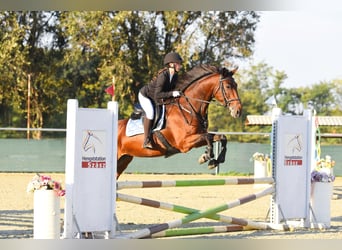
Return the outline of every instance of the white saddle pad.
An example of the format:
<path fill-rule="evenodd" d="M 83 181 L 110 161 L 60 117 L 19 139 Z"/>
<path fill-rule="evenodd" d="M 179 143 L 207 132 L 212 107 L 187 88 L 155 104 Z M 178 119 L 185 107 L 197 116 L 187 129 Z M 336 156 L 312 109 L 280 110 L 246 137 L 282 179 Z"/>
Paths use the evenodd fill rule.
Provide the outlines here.
<path fill-rule="evenodd" d="M 134 119 L 136 120 L 129 119 L 126 128 L 126 136 L 132 136 L 145 133 L 144 132 L 143 122 L 143 118 L 139 118 L 141 119 Z M 164 125 L 165 111 L 165 106 L 163 106 L 162 109 L 162 114 L 159 120 L 158 121 L 157 126 L 152 130 L 155 131 L 160 130 L 162 129 Z"/>

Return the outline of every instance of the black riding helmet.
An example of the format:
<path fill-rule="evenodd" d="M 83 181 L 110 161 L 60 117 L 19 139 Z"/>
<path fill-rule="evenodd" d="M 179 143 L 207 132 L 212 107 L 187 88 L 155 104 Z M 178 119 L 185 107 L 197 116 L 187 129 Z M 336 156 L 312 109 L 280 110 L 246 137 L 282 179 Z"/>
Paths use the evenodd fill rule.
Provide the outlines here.
<path fill-rule="evenodd" d="M 183 60 L 182 60 L 181 56 L 177 53 L 176 52 L 172 52 L 167 54 L 166 54 L 164 58 L 164 65 L 166 65 L 170 63 L 177 63 L 181 64 Z"/>

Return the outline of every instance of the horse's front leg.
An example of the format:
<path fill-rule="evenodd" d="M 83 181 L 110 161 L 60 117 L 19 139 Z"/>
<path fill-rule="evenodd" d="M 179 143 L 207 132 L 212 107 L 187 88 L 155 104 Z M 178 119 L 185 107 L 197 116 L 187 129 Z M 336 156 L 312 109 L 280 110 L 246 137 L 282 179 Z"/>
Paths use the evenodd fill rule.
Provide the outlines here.
<path fill-rule="evenodd" d="M 205 135 L 205 140 L 207 144 L 206 150 L 204 154 L 201 155 L 198 161 L 201 165 L 202 164 L 206 162 L 214 157 L 213 147 L 214 135 L 209 133 Z"/>
<path fill-rule="evenodd" d="M 225 158 L 227 149 L 226 144 L 227 146 L 227 139 L 225 135 L 218 135 L 210 134 L 211 133 L 207 134 L 205 138 L 207 143 L 207 147 L 205 153 L 201 155 L 199 159 L 199 163 L 202 164 L 205 162 L 209 161 L 208 166 L 209 170 L 218 167 L 219 164 L 225 162 Z M 213 142 L 215 141 L 220 141 L 221 143 L 221 150 L 216 160 L 214 157 L 215 157 L 213 150 Z"/>
<path fill-rule="evenodd" d="M 211 169 L 218 167 L 219 164 L 225 162 L 225 158 L 227 149 L 227 137 L 224 135 L 216 135 L 213 141 L 220 141 L 221 143 L 221 150 L 218 156 L 217 155 L 217 159 L 211 159 L 208 164 L 208 168 Z"/>

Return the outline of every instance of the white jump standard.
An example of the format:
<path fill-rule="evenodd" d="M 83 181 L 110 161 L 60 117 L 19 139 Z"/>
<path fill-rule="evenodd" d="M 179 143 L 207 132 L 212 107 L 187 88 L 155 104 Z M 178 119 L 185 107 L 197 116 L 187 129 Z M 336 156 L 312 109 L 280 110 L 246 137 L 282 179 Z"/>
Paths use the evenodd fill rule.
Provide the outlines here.
<path fill-rule="evenodd" d="M 116 102 L 108 102 L 108 109 L 93 109 L 79 108 L 77 100 L 68 100 L 67 123 L 66 156 L 65 180 L 66 188 L 63 238 L 82 238 L 82 234 L 86 232 L 105 232 L 106 238 L 113 238 L 115 234 L 115 205 L 116 184 L 115 186 L 116 172 L 117 123 L 118 115 L 118 107 Z"/>

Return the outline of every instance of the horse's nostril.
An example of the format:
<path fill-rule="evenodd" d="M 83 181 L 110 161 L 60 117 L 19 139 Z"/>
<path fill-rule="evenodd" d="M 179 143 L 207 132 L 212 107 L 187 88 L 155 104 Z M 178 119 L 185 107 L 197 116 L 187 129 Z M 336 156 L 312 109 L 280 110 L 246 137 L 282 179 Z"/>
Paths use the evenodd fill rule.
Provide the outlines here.
<path fill-rule="evenodd" d="M 238 109 L 235 108 L 231 110 L 231 115 L 235 118 L 237 118 L 241 116 L 241 111 L 242 110 Z"/>
<path fill-rule="evenodd" d="M 237 112 L 237 117 L 240 117 L 241 115 L 241 113 L 239 109 Z"/>

